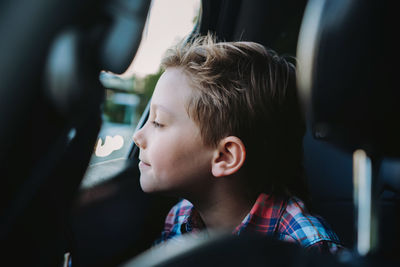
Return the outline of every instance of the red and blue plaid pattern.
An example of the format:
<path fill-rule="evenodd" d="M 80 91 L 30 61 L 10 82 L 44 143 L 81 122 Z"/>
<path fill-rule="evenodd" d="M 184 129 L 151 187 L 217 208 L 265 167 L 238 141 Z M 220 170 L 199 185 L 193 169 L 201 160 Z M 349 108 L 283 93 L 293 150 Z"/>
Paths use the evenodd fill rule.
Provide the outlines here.
<path fill-rule="evenodd" d="M 293 197 L 286 199 L 277 198 L 266 194 L 260 194 L 251 210 L 239 226 L 232 233 L 238 235 L 244 232 L 250 231 L 262 233 L 266 235 L 275 237 L 280 240 L 297 243 L 307 249 L 314 249 L 334 253 L 342 248 L 339 239 L 326 222 L 321 218 L 317 216 L 309 214 L 304 204 L 300 199 Z M 160 239 L 155 243 L 160 243 L 188 232 L 195 233 L 206 228 L 199 214 L 191 203 L 184 199 L 177 203 L 170 211 L 166 218 L 164 229 Z"/>

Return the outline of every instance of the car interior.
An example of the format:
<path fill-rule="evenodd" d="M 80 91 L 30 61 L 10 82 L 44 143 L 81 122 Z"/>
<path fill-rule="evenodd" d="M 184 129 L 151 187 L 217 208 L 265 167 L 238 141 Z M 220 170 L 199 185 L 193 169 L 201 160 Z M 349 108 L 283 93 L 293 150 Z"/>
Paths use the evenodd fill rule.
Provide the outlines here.
<path fill-rule="evenodd" d="M 201 7 L 191 35 L 213 32 L 220 40 L 231 41 L 243 40 L 258 42 L 290 58 L 297 67 L 298 91 L 307 125 L 304 141 L 304 165 L 312 198 L 311 210 L 327 220 L 346 248 L 341 255 L 322 255 L 305 251 L 292 244 L 280 242 L 258 235 L 233 236 L 222 232 L 214 237 L 194 240 L 189 237 L 181 244 L 152 247 L 154 241 L 160 235 L 166 214 L 179 198 L 144 193 L 139 186 L 138 148 L 132 141 L 127 156 L 90 165 L 95 145 L 103 123 L 102 114 L 107 91 L 99 76 L 102 70 L 123 74 L 128 69 L 139 47 L 153 1 L 139 0 L 31 1 L 7 0 L 0 3 L 0 33 L 3 38 L 1 43 L 0 136 L 3 141 L 0 152 L 1 198 L 0 220 L 1 258 L 13 266 L 138 266 L 397 266 L 400 262 L 400 197 L 400 128 L 396 122 L 400 115 L 400 92 L 394 88 L 393 47 L 393 4 L 388 1 L 358 0 L 350 1 L 308 0 L 199 0 Z M 149 109 L 148 104 L 135 126 L 138 130 L 147 120 Z M 92 179 L 101 181 L 89 187 L 82 186 L 83 181 Z M 72 256 L 66 263 L 66 253 Z M 121 79 L 128 79 L 123 75 L 117 75 Z"/>

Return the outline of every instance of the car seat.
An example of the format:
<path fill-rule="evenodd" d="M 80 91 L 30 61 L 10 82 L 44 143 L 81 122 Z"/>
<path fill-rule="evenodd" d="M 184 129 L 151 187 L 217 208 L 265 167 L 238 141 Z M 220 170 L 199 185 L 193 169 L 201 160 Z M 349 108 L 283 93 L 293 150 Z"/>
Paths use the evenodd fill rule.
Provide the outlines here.
<path fill-rule="evenodd" d="M 309 132 L 305 140 L 305 161 L 317 213 L 324 215 L 343 239 L 344 243 L 361 255 L 384 255 L 385 259 L 397 258 L 399 230 L 399 203 L 398 178 L 399 161 L 394 159 L 400 155 L 400 143 L 398 139 L 400 128 L 394 123 L 400 115 L 400 109 L 397 103 L 400 98 L 400 94 L 391 82 L 394 76 L 390 69 L 384 68 L 390 65 L 388 52 L 390 43 L 391 24 L 387 20 L 391 6 L 387 1 L 309 1 L 304 17 L 298 45 L 298 79 L 300 94 L 307 117 Z M 360 186 L 357 179 L 353 188 L 353 178 L 357 176 L 357 162 L 352 159 L 358 156 L 352 153 L 359 149 L 365 150 L 372 168 L 367 168 L 371 173 L 371 192 L 366 194 L 372 197 L 372 218 L 368 231 L 361 231 L 360 226 L 361 219 L 359 213 L 365 203 L 357 199 Z M 359 247 L 364 245 L 362 239 L 371 234 L 366 251 Z"/>
<path fill-rule="evenodd" d="M 1 1 L 0 34 L 4 37 L 0 45 L 1 62 L 0 121 L 3 126 L 0 130 L 0 136 L 2 143 L 0 154 L 1 192 L 0 213 L 0 238 L 2 246 L 1 252 L 2 260 L 16 266 L 59 266 L 70 246 L 69 223 L 72 203 L 90 159 L 101 123 L 101 107 L 104 96 L 104 89 L 97 78 L 102 68 L 117 72 L 126 69 L 138 47 L 148 8 L 148 1 L 42 1 L 36 2 L 18 1 Z M 137 13 L 130 17 L 128 11 Z"/>

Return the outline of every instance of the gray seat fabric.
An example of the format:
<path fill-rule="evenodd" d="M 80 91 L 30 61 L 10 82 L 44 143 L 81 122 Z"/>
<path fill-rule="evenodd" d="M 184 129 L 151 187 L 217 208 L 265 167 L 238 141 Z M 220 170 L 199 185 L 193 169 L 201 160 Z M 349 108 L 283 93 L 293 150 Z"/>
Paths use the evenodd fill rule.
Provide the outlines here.
<path fill-rule="evenodd" d="M 304 139 L 304 163 L 310 191 L 312 204 L 311 208 L 313 212 L 324 217 L 338 235 L 345 246 L 352 247 L 354 243 L 353 191 L 352 178 L 352 159 L 350 154 L 342 151 L 329 144 L 313 139 L 308 130 Z"/>
<path fill-rule="evenodd" d="M 392 7 L 387 1 L 360 1 L 309 1 L 304 17 L 298 47 L 299 72 L 298 81 L 302 103 L 306 110 L 307 122 L 312 130 L 304 139 L 305 151 L 305 166 L 308 177 L 314 205 L 314 211 L 324 216 L 343 240 L 346 245 L 352 247 L 355 242 L 355 229 L 353 199 L 352 153 L 357 149 L 363 149 L 371 160 L 375 189 L 378 194 L 376 210 L 379 222 L 379 240 L 378 253 L 390 257 L 396 257 L 394 251 L 399 250 L 394 240 L 398 240 L 399 206 L 399 193 L 400 168 L 399 161 L 388 157 L 400 157 L 399 129 L 397 123 L 400 112 L 398 102 L 400 98 L 399 90 L 389 82 L 394 78 L 390 69 L 381 67 L 389 65 L 388 47 L 392 24 L 387 22 L 388 12 Z"/>

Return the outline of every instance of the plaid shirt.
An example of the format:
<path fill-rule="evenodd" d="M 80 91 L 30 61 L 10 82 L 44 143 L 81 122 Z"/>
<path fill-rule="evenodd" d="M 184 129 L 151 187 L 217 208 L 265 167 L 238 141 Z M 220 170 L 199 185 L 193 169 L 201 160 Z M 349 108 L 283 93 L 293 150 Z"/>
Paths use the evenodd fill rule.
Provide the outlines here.
<path fill-rule="evenodd" d="M 314 249 L 323 252 L 337 253 L 342 247 L 337 236 L 323 219 L 317 216 L 313 216 L 308 213 L 303 202 L 299 199 L 295 197 L 284 199 L 276 198 L 270 195 L 264 194 L 260 194 L 250 212 L 244 219 L 241 224 L 237 226 L 233 233 L 237 235 L 249 231 L 262 233 L 266 235 L 275 237 L 280 240 L 297 243 L 307 249 Z M 155 242 L 160 243 L 186 233 L 196 233 L 205 229 L 205 225 L 196 209 L 189 201 L 183 199 L 172 208 L 167 216 L 161 238 Z"/>

